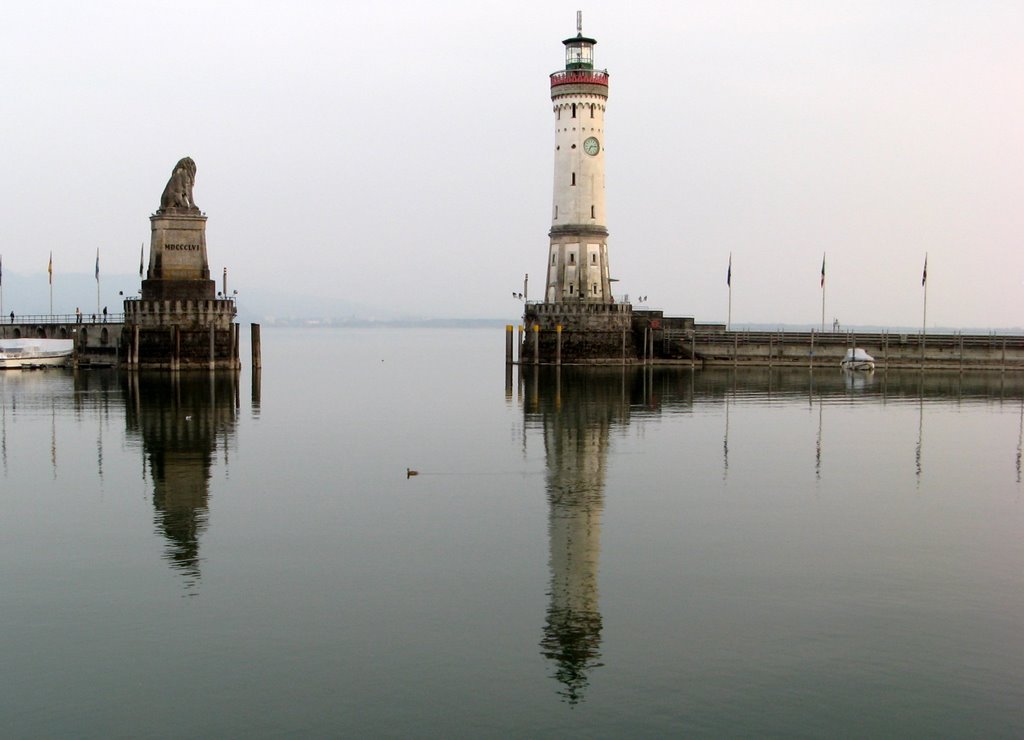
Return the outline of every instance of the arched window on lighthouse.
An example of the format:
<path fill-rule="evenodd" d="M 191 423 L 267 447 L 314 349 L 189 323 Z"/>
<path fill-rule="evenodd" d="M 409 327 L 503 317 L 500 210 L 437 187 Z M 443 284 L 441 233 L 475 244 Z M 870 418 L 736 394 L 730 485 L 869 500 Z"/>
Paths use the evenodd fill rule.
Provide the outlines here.
<path fill-rule="evenodd" d="M 572 118 L 576 119 L 576 112 L 577 104 L 573 103 L 572 106 Z"/>
<path fill-rule="evenodd" d="M 574 186 L 576 185 L 576 174 L 574 171 L 571 175 L 571 185 Z"/>

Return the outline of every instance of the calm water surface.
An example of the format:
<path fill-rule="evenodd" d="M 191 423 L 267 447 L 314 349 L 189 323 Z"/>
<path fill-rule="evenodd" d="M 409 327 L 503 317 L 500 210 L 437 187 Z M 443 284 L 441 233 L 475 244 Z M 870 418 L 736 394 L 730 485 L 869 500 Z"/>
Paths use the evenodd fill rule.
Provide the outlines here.
<path fill-rule="evenodd" d="M 1021 465 L 1024 380 L 1019 374 L 882 374 L 853 378 L 834 372 L 534 369 L 505 375 L 502 329 L 492 330 L 265 330 L 263 374 L 180 376 L 11 371 L 0 374 L 0 572 L 3 735 L 13 737 L 467 736 L 880 735 L 1018 737 L 1024 734 L 1024 496 Z"/>

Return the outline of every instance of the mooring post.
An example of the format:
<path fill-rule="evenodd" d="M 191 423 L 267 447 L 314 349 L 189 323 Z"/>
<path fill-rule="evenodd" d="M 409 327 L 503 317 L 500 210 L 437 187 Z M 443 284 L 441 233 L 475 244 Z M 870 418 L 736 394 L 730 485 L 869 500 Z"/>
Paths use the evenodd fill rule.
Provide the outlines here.
<path fill-rule="evenodd" d="M 252 366 L 255 370 L 261 368 L 261 349 L 260 324 L 255 323 L 251 323 L 250 332 L 251 330 L 251 356 Z"/>
<path fill-rule="evenodd" d="M 562 333 L 563 327 L 559 323 L 556 327 L 556 365 L 561 366 L 562 338 Z"/>
<path fill-rule="evenodd" d="M 506 325 L 506 335 L 505 358 L 506 365 L 509 365 L 513 364 L 513 325 Z"/>
<path fill-rule="evenodd" d="M 532 326 L 533 337 L 534 355 L 533 364 L 538 366 L 539 362 L 539 324 L 534 323 Z"/>
<path fill-rule="evenodd" d="M 140 328 L 138 324 L 132 326 L 132 352 L 131 367 L 138 368 L 140 364 Z"/>
<path fill-rule="evenodd" d="M 212 322 L 209 326 L 209 366 L 210 370 L 214 370 L 216 366 L 215 361 L 216 356 L 215 353 L 215 326 Z"/>

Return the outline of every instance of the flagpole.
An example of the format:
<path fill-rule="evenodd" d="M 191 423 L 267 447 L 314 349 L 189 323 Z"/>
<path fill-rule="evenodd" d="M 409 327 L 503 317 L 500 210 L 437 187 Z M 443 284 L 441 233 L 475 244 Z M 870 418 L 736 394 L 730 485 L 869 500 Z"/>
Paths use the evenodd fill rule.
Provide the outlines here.
<path fill-rule="evenodd" d="M 96 261 L 95 266 L 95 276 L 97 288 L 96 287 L 97 309 L 97 316 L 100 312 L 100 291 L 99 268 L 99 251 L 97 247 Z"/>
<path fill-rule="evenodd" d="M 731 282 L 731 253 L 730 251 L 729 260 L 729 265 L 727 275 L 728 297 L 727 329 L 727 331 L 731 331 L 731 299 L 732 295 Z"/>
<path fill-rule="evenodd" d="M 922 278 L 922 286 L 924 291 L 923 296 L 922 338 L 922 362 L 924 357 L 926 339 L 925 335 L 926 331 L 927 301 L 927 260 L 928 256 L 926 251 L 926 253 Z"/>
<path fill-rule="evenodd" d="M 48 266 L 49 282 L 49 313 L 52 318 L 53 315 L 53 283 L 52 252 L 51 250 Z"/>
<path fill-rule="evenodd" d="M 821 272 L 822 307 L 821 314 L 821 332 L 824 333 L 825 319 L 825 255 L 823 252 L 823 258 Z"/>

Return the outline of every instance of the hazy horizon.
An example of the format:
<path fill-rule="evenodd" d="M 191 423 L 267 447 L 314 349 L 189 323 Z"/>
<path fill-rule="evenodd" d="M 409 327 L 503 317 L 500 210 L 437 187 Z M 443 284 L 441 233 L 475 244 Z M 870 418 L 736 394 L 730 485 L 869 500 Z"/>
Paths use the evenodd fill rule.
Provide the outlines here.
<path fill-rule="evenodd" d="M 226 266 L 243 308 L 246 295 L 302 296 L 311 306 L 341 304 L 380 314 L 434 317 L 518 317 L 522 304 L 510 296 L 530 273 L 530 296 L 541 298 L 550 222 L 553 131 L 548 75 L 564 65 L 562 39 L 575 34 L 575 11 L 582 8 L 584 33 L 597 39 L 596 65 L 611 73 L 606 136 L 609 255 L 617 294 L 647 295 L 651 306 L 706 322 L 725 322 L 728 308 L 726 269 L 732 254 L 732 322 L 812 325 L 821 320 L 821 256 L 826 257 L 826 323 L 919 326 L 923 311 L 922 266 L 928 253 L 928 326 L 1017 327 L 1024 307 L 1024 256 L 1021 252 L 1024 106 L 1024 7 L 1020 3 L 738 2 L 555 3 L 517 6 L 494 3 L 307 3 L 286 9 L 264 2 L 182 3 L 125 2 L 20 4 L 2 10 L 0 65 L 9 84 L 0 125 L 8 150 L 0 239 L 5 297 L 17 277 L 32 282 L 31 299 L 46 308 L 46 261 L 53 252 L 56 303 L 70 274 L 91 279 L 98 247 L 103 291 L 123 289 L 106 278 L 137 273 L 140 244 L 149 245 L 149 222 L 174 163 L 185 155 L 197 161 L 196 202 L 209 218 L 207 237 L 212 278 Z M 96 298 L 84 288 L 63 310 Z"/>

